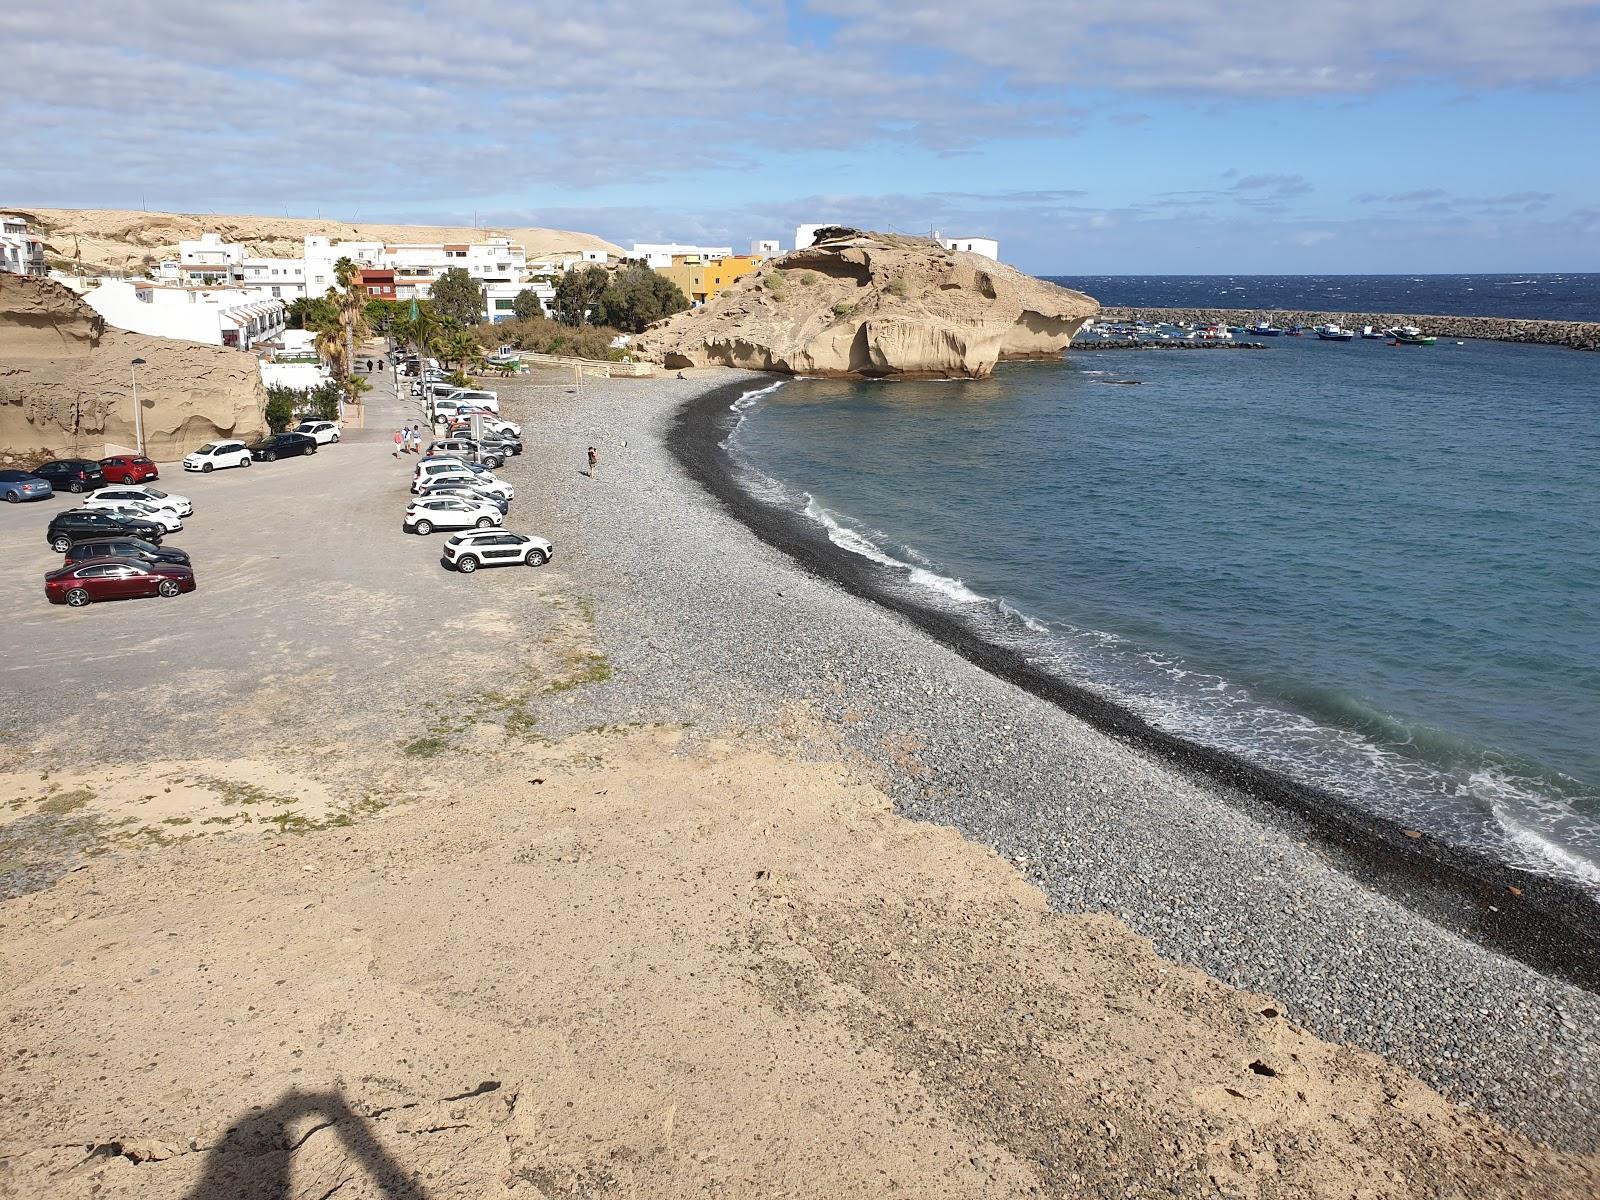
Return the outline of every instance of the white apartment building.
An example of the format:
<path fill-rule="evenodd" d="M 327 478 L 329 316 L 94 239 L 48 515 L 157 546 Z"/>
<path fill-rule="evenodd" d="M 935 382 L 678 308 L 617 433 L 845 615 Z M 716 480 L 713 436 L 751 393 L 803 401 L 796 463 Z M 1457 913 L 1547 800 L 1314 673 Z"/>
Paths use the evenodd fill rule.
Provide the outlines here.
<path fill-rule="evenodd" d="M 999 262 L 998 245 L 997 239 L 964 237 L 954 238 L 940 236 L 936 239 L 948 250 L 977 254 L 995 261 Z"/>
<path fill-rule="evenodd" d="M 247 258 L 242 259 L 240 286 L 254 293 L 263 293 L 270 298 L 291 301 L 307 294 L 306 263 L 304 259 Z"/>
<path fill-rule="evenodd" d="M 654 269 L 672 266 L 673 256 L 698 255 L 705 261 L 712 261 L 733 255 L 732 246 L 710 247 L 671 243 L 667 244 L 646 244 L 634 243 L 628 257 L 635 260 L 641 260 Z"/>
<path fill-rule="evenodd" d="M 286 327 L 286 303 L 238 289 L 164 285 L 145 281 L 105 280 L 83 298 L 113 326 L 141 334 L 244 349 L 275 336 Z"/>
<path fill-rule="evenodd" d="M 0 271 L 16 274 L 44 277 L 47 273 L 43 240 L 31 233 L 25 219 L 11 215 L 2 215 L 0 219 Z"/>
<path fill-rule="evenodd" d="M 180 282 L 195 285 L 211 286 L 238 282 L 241 277 L 240 265 L 244 257 L 244 246 L 225 242 L 217 232 L 206 232 L 197 240 L 180 240 L 179 245 L 178 271 Z"/>

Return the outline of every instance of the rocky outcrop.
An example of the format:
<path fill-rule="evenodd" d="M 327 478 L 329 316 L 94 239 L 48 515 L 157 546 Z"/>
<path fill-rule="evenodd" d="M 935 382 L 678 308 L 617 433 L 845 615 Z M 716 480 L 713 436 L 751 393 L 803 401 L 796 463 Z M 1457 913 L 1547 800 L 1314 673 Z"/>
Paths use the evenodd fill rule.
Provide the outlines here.
<path fill-rule="evenodd" d="M 1562 346 L 1591 351 L 1600 350 L 1600 323 L 1550 320 L 1391 313 L 1321 312 L 1290 310 L 1192 309 L 1120 307 L 1104 309 L 1101 319 L 1110 322 L 1138 321 L 1248 326 L 1264 320 L 1281 328 L 1296 324 L 1309 327 L 1332 322 L 1357 331 L 1367 324 L 1377 329 L 1414 325 L 1439 338 L 1467 338 Z"/>
<path fill-rule="evenodd" d="M 113 330 L 69 289 L 50 281 L 0 273 L 0 449 L 15 454 L 78 454 L 99 458 L 106 446 L 133 448 L 136 439 L 130 366 L 134 358 L 146 360 L 137 370 L 147 452 L 159 461 L 177 458 L 205 441 L 219 437 L 255 438 L 265 433 L 265 396 L 256 357 L 239 351 Z"/>
<path fill-rule="evenodd" d="M 914 376 L 979 378 L 988 375 L 1001 358 L 1056 357 L 1099 306 L 1092 298 L 1037 279 L 978 255 L 949 251 L 932 240 L 836 228 L 822 231 L 817 244 L 772 260 L 701 307 L 650 326 L 635 343 L 636 352 L 671 369 L 717 365 L 799 374 L 873 377 Z"/>

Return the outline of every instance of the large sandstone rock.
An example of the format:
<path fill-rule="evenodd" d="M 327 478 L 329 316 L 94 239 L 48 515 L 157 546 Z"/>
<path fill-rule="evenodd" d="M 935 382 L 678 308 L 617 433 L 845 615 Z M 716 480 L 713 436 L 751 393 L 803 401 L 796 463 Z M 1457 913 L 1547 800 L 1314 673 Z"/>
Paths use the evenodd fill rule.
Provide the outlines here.
<path fill-rule="evenodd" d="M 658 322 L 637 339 L 636 352 L 669 368 L 719 365 L 815 375 L 983 377 L 1003 358 L 1053 357 L 1065 349 L 1080 326 L 1100 309 L 1091 297 L 1044 282 L 974 254 L 948 251 L 932 240 L 840 229 L 826 230 L 818 244 L 774 259 L 702 307 Z"/>
<path fill-rule="evenodd" d="M 256 357 L 239 351 L 130 333 L 111 328 L 70 290 L 50 281 L 0 273 L 0 450 L 24 454 L 42 452 L 100 457 L 106 446 L 133 448 L 136 439 L 129 365 L 135 357 L 146 361 L 138 370 L 139 397 L 144 404 L 145 450 L 157 460 L 171 460 L 216 437 L 256 438 L 267 432 L 264 417 L 265 394 Z"/>

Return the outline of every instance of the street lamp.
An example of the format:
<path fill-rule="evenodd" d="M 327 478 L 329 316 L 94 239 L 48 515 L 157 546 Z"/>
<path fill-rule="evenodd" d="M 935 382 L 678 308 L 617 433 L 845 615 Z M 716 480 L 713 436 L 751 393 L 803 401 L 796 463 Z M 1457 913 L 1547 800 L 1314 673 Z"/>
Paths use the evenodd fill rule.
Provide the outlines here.
<path fill-rule="evenodd" d="M 138 357 L 131 359 L 130 372 L 130 378 L 132 382 L 133 402 L 135 411 L 136 433 L 136 453 L 142 456 L 144 452 L 144 441 L 142 425 L 142 411 L 137 390 L 136 368 L 141 365 L 146 365 L 146 360 Z"/>

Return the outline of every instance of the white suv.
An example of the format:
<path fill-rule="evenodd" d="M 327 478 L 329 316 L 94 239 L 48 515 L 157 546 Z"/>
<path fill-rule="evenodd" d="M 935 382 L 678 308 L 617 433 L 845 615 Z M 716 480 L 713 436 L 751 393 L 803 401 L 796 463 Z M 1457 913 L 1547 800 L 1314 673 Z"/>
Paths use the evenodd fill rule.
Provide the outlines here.
<path fill-rule="evenodd" d="M 435 528 L 456 529 L 478 528 L 482 529 L 500 525 L 502 517 L 497 507 L 486 502 L 474 501 L 456 497 L 425 497 L 412 502 L 407 508 L 403 527 L 406 531 L 422 535 L 430 534 Z"/>
<path fill-rule="evenodd" d="M 180 517 L 191 516 L 194 510 L 192 502 L 186 497 L 168 493 L 146 485 L 117 485 L 97 490 L 85 504 L 90 507 L 101 506 L 105 504 L 133 501 L 173 510 Z"/>
<path fill-rule="evenodd" d="M 251 455 L 244 442 L 231 440 L 207 443 L 185 457 L 182 461 L 184 471 L 210 472 L 214 469 L 224 467 L 247 467 L 251 465 Z"/>
<path fill-rule="evenodd" d="M 319 445 L 339 443 L 341 435 L 340 428 L 336 423 L 325 420 L 306 420 L 299 423 L 294 431 L 314 438 Z"/>
<path fill-rule="evenodd" d="M 97 493 L 89 497 L 83 504 L 84 509 L 105 512 L 114 516 L 124 516 L 155 523 L 168 533 L 183 530 L 183 522 L 176 508 L 160 507 L 143 501 L 108 499 Z"/>
<path fill-rule="evenodd" d="M 525 534 L 496 529 L 482 529 L 459 533 L 447 539 L 442 552 L 442 561 L 463 573 L 472 573 L 480 567 L 525 564 L 536 567 L 548 562 L 553 555 L 553 545 L 544 539 Z"/>

